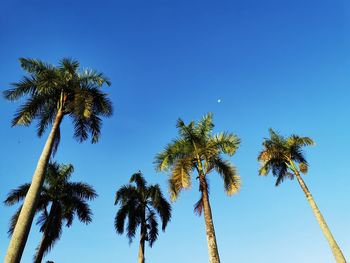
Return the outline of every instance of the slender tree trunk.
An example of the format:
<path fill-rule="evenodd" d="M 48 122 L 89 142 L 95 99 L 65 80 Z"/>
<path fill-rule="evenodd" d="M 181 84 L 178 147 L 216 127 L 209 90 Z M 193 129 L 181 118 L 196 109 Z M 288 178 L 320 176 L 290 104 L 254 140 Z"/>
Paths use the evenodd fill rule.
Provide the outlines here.
<path fill-rule="evenodd" d="M 47 237 L 45 231 L 42 236 L 41 242 L 39 246 L 36 255 L 35 253 L 34 263 L 41 263 L 42 261 L 45 249 L 44 248 L 44 244 L 46 243 L 46 239 Z"/>
<path fill-rule="evenodd" d="M 334 256 L 337 263 L 346 263 L 346 261 L 344 255 L 343 255 L 341 250 L 337 244 L 326 222 L 316 204 L 310 192 L 302 178 L 299 172 L 296 170 L 295 172 L 298 182 L 306 196 L 307 199 L 318 222 L 324 235 L 326 238 L 329 244 Z"/>
<path fill-rule="evenodd" d="M 38 161 L 37 166 L 32 179 L 31 185 L 28 191 L 26 196 L 18 219 L 13 233 L 10 242 L 5 259 L 4 263 L 19 263 L 21 259 L 24 248 L 28 237 L 35 212 L 39 195 L 44 181 L 44 176 L 46 167 L 52 152 L 52 148 L 54 140 L 57 130 L 59 127 L 64 115 L 62 111 L 59 110 L 57 114 L 53 125 L 50 133 L 44 147 L 41 155 Z"/>
<path fill-rule="evenodd" d="M 214 226 L 212 216 L 209 200 L 208 190 L 207 183 L 205 178 L 202 174 L 199 179 L 200 181 L 200 189 L 202 193 L 202 198 L 204 214 L 205 223 L 207 240 L 208 246 L 209 258 L 209 262 L 212 263 L 220 263 L 220 260 L 217 245 Z"/>
<path fill-rule="evenodd" d="M 146 231 L 146 227 L 144 223 L 141 224 L 140 237 L 140 242 L 138 258 L 138 263 L 144 263 L 145 261 L 145 245 Z"/>
<path fill-rule="evenodd" d="M 37 250 L 37 253 L 35 254 L 34 263 L 41 263 L 44 255 L 44 253 L 47 248 L 46 241 L 47 243 L 48 234 L 48 230 L 50 229 L 55 211 L 56 205 L 55 207 L 55 203 L 52 203 L 48 217 L 43 235 L 39 246 Z"/>

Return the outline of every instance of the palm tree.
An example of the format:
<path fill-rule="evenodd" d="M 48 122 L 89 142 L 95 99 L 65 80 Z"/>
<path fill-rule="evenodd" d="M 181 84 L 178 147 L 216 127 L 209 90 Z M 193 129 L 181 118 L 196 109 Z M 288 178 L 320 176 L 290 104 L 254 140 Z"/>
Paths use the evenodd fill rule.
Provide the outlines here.
<path fill-rule="evenodd" d="M 259 175 L 265 176 L 270 172 L 277 178 L 275 186 L 277 186 L 286 178 L 292 179 L 296 177 L 298 182 L 304 193 L 320 226 L 323 233 L 328 241 L 337 263 L 347 263 L 339 247 L 333 237 L 328 227 L 309 190 L 301 176 L 301 173 L 306 174 L 308 170 L 308 164 L 303 154 L 302 147 L 312 145 L 314 145 L 314 141 L 308 137 L 301 137 L 296 135 L 292 135 L 286 138 L 278 134 L 273 129 L 269 129 L 270 138 L 263 140 L 263 148 L 258 157 L 260 164 Z"/>
<path fill-rule="evenodd" d="M 74 137 L 80 142 L 85 141 L 91 135 L 91 143 L 95 143 L 99 140 L 102 121 L 100 116 L 109 117 L 112 113 L 112 105 L 106 94 L 101 92 L 100 89 L 104 84 L 110 85 L 109 80 L 101 73 L 91 70 L 80 71 L 78 61 L 65 58 L 60 61 L 58 66 L 54 66 L 43 62 L 39 60 L 20 58 L 21 66 L 30 76 L 25 76 L 18 82 L 13 84 L 13 88 L 3 92 L 5 98 L 11 101 L 16 101 L 24 97 L 28 99 L 17 111 L 12 122 L 12 126 L 21 125 L 29 126 L 33 120 L 38 120 L 37 133 L 40 138 L 51 124 L 52 126 L 36 168 L 20 214 L 9 245 L 5 259 L 5 263 L 19 263 L 21 258 L 28 236 L 38 201 L 39 196 L 44 180 L 45 169 L 52 153 L 56 152 L 60 138 L 60 125 L 64 117 L 68 116 L 72 118 L 74 127 Z"/>
<path fill-rule="evenodd" d="M 138 263 L 145 263 L 145 241 L 148 241 L 151 248 L 158 237 L 158 230 L 157 213 L 162 221 L 162 230 L 164 231 L 171 217 L 171 206 L 164 197 L 158 184 L 154 185 L 148 186 L 140 171 L 131 176 L 130 183 L 135 183 L 135 185 L 124 185 L 116 192 L 115 205 L 120 204 L 120 207 L 115 217 L 115 228 L 118 234 L 124 234 L 124 228 L 126 217 L 128 221 L 126 233 L 130 243 L 135 236 L 137 227 L 140 226 L 140 241 L 138 259 Z"/>
<path fill-rule="evenodd" d="M 228 160 L 224 160 L 221 155 L 224 154 L 231 156 L 235 153 L 239 146 L 240 141 L 238 137 L 230 133 L 224 132 L 213 135 L 212 132 L 214 125 L 212 121 L 212 114 L 209 113 L 200 121 L 196 124 L 192 121 L 187 126 L 180 118 L 177 122 L 179 136 L 166 146 L 164 150 L 156 156 L 156 165 L 158 171 L 171 170 L 169 182 L 169 187 L 172 201 L 177 200 L 180 190 L 191 187 L 191 175 L 195 171 L 197 172 L 199 181 L 199 191 L 202 193 L 200 199 L 195 206 L 195 210 L 200 216 L 202 211 L 204 211 L 204 215 L 209 254 L 209 259 L 211 263 L 216 263 L 220 262 L 209 199 L 209 191 L 207 177 L 212 171 L 216 171 L 223 179 L 226 193 L 230 196 L 238 191 L 240 187 L 240 179 L 234 166 Z"/>
<path fill-rule="evenodd" d="M 37 222 L 43 235 L 40 243 L 36 250 L 33 262 L 38 263 L 42 262 L 43 256 L 49 252 L 60 238 L 62 234 L 62 227 L 64 223 L 68 228 L 72 225 L 75 214 L 80 221 L 87 224 L 91 222 L 92 213 L 86 201 L 94 199 L 97 195 L 94 190 L 90 185 L 80 182 L 70 182 L 69 180 L 74 170 L 73 166 L 54 163 L 49 163 L 46 170 L 45 177 L 45 181 L 40 193 L 37 207 L 35 212 L 39 215 Z M 24 184 L 9 193 L 4 203 L 7 205 L 13 205 L 22 201 L 25 197 L 31 184 Z M 10 236 L 13 232 L 19 216 L 22 207 L 21 205 L 11 219 L 9 232 Z"/>

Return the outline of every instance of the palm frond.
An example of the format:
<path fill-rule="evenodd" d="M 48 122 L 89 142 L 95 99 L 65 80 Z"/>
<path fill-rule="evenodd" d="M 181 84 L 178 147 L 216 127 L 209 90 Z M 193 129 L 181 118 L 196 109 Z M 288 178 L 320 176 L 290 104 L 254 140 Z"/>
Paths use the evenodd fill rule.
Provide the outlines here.
<path fill-rule="evenodd" d="M 35 95 L 28 99 L 26 103 L 19 107 L 19 108 L 16 112 L 14 117 L 12 121 L 12 126 L 19 125 L 29 126 L 34 119 L 39 115 L 45 105 L 46 97 L 41 95 Z"/>
<path fill-rule="evenodd" d="M 127 203 L 123 205 L 122 205 L 118 211 L 115 217 L 114 224 L 116 230 L 118 234 L 123 234 L 124 230 L 124 226 L 126 218 L 128 214 L 128 211 L 130 208 Z"/>
<path fill-rule="evenodd" d="M 261 176 L 265 176 L 270 172 L 271 168 L 268 164 L 267 166 L 267 162 L 260 161 L 260 167 L 258 171 L 258 174 Z"/>
<path fill-rule="evenodd" d="M 199 121 L 197 127 L 196 126 L 197 133 L 198 133 L 200 137 L 205 137 L 209 136 L 212 131 L 214 127 L 213 120 L 213 114 L 211 113 L 209 113 L 203 117 L 202 120 Z"/>
<path fill-rule="evenodd" d="M 74 219 L 75 213 L 75 211 L 74 206 L 70 206 L 64 205 L 63 214 L 62 212 L 62 217 L 65 221 L 65 223 L 66 227 L 70 227 L 72 224 Z M 86 224 L 91 222 L 85 222 Z"/>
<path fill-rule="evenodd" d="M 174 166 L 171 177 L 173 181 L 177 184 L 179 189 L 185 188 L 189 188 L 191 185 L 191 179 L 190 174 L 193 168 L 192 160 L 190 159 L 183 158 L 183 159 L 178 160 Z"/>
<path fill-rule="evenodd" d="M 239 147 L 240 143 L 240 139 L 235 135 L 230 133 L 224 132 L 217 134 L 210 140 L 209 145 L 209 149 L 213 148 L 218 150 L 225 154 L 227 154 L 231 156 L 236 152 Z"/>
<path fill-rule="evenodd" d="M 92 114 L 89 119 L 88 126 L 90 128 L 88 128 L 91 135 L 91 143 L 93 143 L 93 144 L 98 142 L 100 137 L 101 131 L 102 121 L 97 115 L 93 114 Z"/>
<path fill-rule="evenodd" d="M 91 88 L 90 87 L 89 92 L 93 98 L 93 112 L 94 110 L 95 114 L 99 114 L 106 117 L 110 117 L 112 115 L 113 111 L 112 103 L 110 99 L 108 98 L 108 94 L 104 93 L 102 93 L 99 89 L 95 88 Z"/>
<path fill-rule="evenodd" d="M 285 165 L 281 164 L 281 165 L 273 167 L 272 169 L 273 173 L 277 178 L 276 181 L 275 186 L 279 186 L 281 182 L 282 182 L 287 178 L 291 179 L 293 178 L 292 174 L 288 172 L 288 167 Z"/>
<path fill-rule="evenodd" d="M 68 180 L 71 176 L 74 171 L 74 166 L 71 164 L 60 164 L 58 167 L 58 169 L 57 174 L 58 174 L 62 177 L 65 182 L 68 181 Z"/>
<path fill-rule="evenodd" d="M 22 68 L 28 72 L 31 73 L 39 74 L 43 72 L 43 71 L 50 70 L 54 67 L 53 66 L 49 64 L 37 59 L 25 58 L 19 58 L 20 63 Z"/>
<path fill-rule="evenodd" d="M 18 218 L 22 208 L 22 204 L 16 211 L 14 215 L 11 217 L 10 222 L 9 229 L 7 233 L 8 233 L 8 236 L 11 236 L 13 233 L 15 227 L 17 223 Z"/>
<path fill-rule="evenodd" d="M 193 169 L 192 160 L 186 159 L 181 159 L 177 161 L 172 170 L 170 179 L 169 180 L 169 190 L 171 193 L 171 200 L 174 201 L 178 198 L 178 194 L 182 189 L 191 187 L 191 179 L 190 175 Z"/>
<path fill-rule="evenodd" d="M 38 218 L 37 217 L 36 226 L 37 224 L 40 228 L 40 232 L 44 232 L 46 227 L 48 227 L 48 217 L 49 215 L 46 209 L 44 209 L 40 214 Z"/>
<path fill-rule="evenodd" d="M 80 142 L 81 142 L 85 141 L 88 137 L 88 132 L 87 134 L 88 128 L 88 124 L 86 119 L 82 118 L 75 118 L 73 119 L 74 131 L 74 138 Z"/>
<path fill-rule="evenodd" d="M 152 247 L 158 236 L 158 223 L 156 219 L 156 214 L 152 211 L 148 216 L 148 221 L 147 221 L 149 228 L 147 232 L 148 239 L 150 247 Z"/>
<path fill-rule="evenodd" d="M 241 181 L 239 176 L 234 166 L 228 161 L 224 160 L 220 157 L 217 157 L 210 161 L 212 163 L 215 170 L 220 174 L 224 181 L 224 184 L 225 190 L 228 195 L 232 195 L 238 192 L 241 186 Z"/>
<path fill-rule="evenodd" d="M 132 209 L 128 209 L 128 220 L 126 232 L 127 232 L 127 236 L 129 240 L 129 242 L 130 244 L 135 236 L 137 227 L 141 222 L 141 209 L 142 209 L 139 204 L 135 204 L 134 202 L 134 208 Z M 131 201 L 130 204 L 128 205 L 131 205 Z"/>
<path fill-rule="evenodd" d="M 290 155 L 292 160 L 298 163 L 307 163 L 307 162 L 304 155 L 303 151 L 300 146 L 294 145 L 293 145 L 289 147 L 289 149 Z"/>
<path fill-rule="evenodd" d="M 139 190 L 140 191 L 144 191 L 146 189 L 146 185 L 147 185 L 146 181 L 142 175 L 141 171 L 138 172 L 133 174 L 130 179 L 129 181 L 130 183 L 134 183 L 134 181 L 136 185 Z"/>
<path fill-rule="evenodd" d="M 15 101 L 26 95 L 34 95 L 36 91 L 37 85 L 37 80 L 35 76 L 24 76 L 21 81 L 20 81 L 16 83 L 12 83 L 13 89 L 11 89 L 3 91 L 4 98 L 11 101 Z"/>
<path fill-rule="evenodd" d="M 176 186 L 176 182 L 172 180 L 172 179 L 171 177 L 168 181 L 168 190 L 170 197 L 171 202 L 175 202 L 177 200 L 179 193 L 180 189 Z"/>
<path fill-rule="evenodd" d="M 82 83 L 93 83 L 93 85 L 97 87 L 101 87 L 104 84 L 108 85 L 106 86 L 111 86 L 111 82 L 108 77 L 106 77 L 103 73 L 90 69 L 86 69 L 81 73 L 79 74 L 79 78 Z"/>
<path fill-rule="evenodd" d="M 162 230 L 165 231 L 165 229 L 171 217 L 171 206 L 167 200 L 166 200 L 161 191 L 160 187 L 157 183 L 156 185 L 150 186 L 149 189 L 152 207 L 154 207 L 159 215 L 161 219 L 162 223 Z"/>
<path fill-rule="evenodd" d="M 203 209 L 203 201 L 202 197 L 203 199 L 202 195 L 201 197 L 196 203 L 194 206 L 194 213 L 198 215 L 199 216 L 201 216 Z"/>
<path fill-rule="evenodd" d="M 48 100 L 51 102 L 46 102 L 43 106 L 38 114 L 38 118 L 37 131 L 38 136 L 41 137 L 44 133 L 49 125 L 51 125 L 54 121 L 55 117 L 57 113 L 57 107 L 53 106 L 55 105 L 55 102 L 52 100 Z"/>
<path fill-rule="evenodd" d="M 156 170 L 159 171 L 164 171 L 169 169 L 175 164 L 177 160 L 187 157 L 192 154 L 193 148 L 193 146 L 188 144 L 184 139 L 179 138 L 172 141 L 172 143 L 168 144 L 163 151 L 156 155 L 156 157 L 154 162 L 156 165 Z"/>
<path fill-rule="evenodd" d="M 45 237 L 43 241 L 44 252 L 44 256 L 45 255 L 52 249 L 55 244 L 60 238 L 62 234 L 62 221 L 63 223 L 62 216 L 62 212 L 60 206 L 57 206 L 54 213 L 53 214 L 52 220 L 50 225 L 46 226 L 44 231 Z M 38 253 L 39 246 L 41 245 L 39 245 L 36 250 Z"/>
<path fill-rule="evenodd" d="M 25 197 L 29 189 L 30 185 L 30 184 L 27 183 L 20 186 L 18 188 L 11 191 L 10 192 L 7 196 L 6 200 L 4 201 L 5 205 L 11 206 L 23 200 L 24 200 Z"/>
<path fill-rule="evenodd" d="M 68 72 L 72 75 L 76 74 L 78 69 L 79 69 L 79 65 L 80 65 L 78 61 L 71 58 L 64 58 L 59 61 L 59 69 L 63 72 Z"/>
<path fill-rule="evenodd" d="M 287 143 L 290 145 L 307 146 L 311 146 L 315 145 L 315 143 L 311 138 L 307 137 L 301 137 L 294 134 L 287 138 Z"/>
<path fill-rule="evenodd" d="M 113 204 L 117 205 L 119 202 L 123 205 L 127 203 L 129 199 L 133 199 L 137 198 L 139 194 L 138 195 L 137 189 L 133 186 L 129 185 L 125 185 L 121 187 L 120 188 L 116 193 L 115 198 L 115 203 Z"/>
<path fill-rule="evenodd" d="M 81 199 L 92 200 L 96 198 L 98 196 L 96 192 L 93 188 L 93 187 L 85 183 L 81 182 L 70 182 L 66 184 L 65 189 L 66 187 L 66 192 L 70 194 L 72 196 L 74 196 Z"/>
<path fill-rule="evenodd" d="M 86 201 L 82 199 L 75 196 L 73 197 L 72 197 L 68 200 L 71 200 L 71 204 L 64 204 L 66 205 L 68 209 L 72 209 L 76 214 L 79 220 L 80 221 L 86 224 L 89 224 L 92 220 L 92 212 L 88 205 Z"/>

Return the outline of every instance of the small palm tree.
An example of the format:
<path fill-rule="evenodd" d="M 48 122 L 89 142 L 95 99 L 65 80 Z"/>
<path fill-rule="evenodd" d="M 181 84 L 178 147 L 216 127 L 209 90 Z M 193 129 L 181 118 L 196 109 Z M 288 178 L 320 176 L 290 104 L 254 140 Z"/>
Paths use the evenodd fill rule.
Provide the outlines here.
<path fill-rule="evenodd" d="M 292 135 L 286 138 L 278 134 L 273 129 L 269 129 L 270 138 L 263 140 L 263 149 L 259 154 L 258 159 L 260 162 L 260 166 L 259 175 L 265 176 L 270 172 L 272 172 L 273 176 L 277 177 L 276 186 L 277 186 L 286 178 L 292 179 L 296 177 L 298 182 L 304 193 L 320 226 L 322 231 L 326 238 L 330 246 L 337 263 L 347 263 L 339 247 L 333 237 L 328 227 L 309 190 L 301 176 L 301 173 L 306 174 L 308 170 L 308 164 L 303 154 L 302 147 L 312 145 L 314 145 L 314 141 L 308 137 L 301 137 L 296 135 Z"/>
<path fill-rule="evenodd" d="M 40 226 L 40 231 L 43 233 L 41 241 L 37 248 L 34 258 L 34 262 L 38 263 L 42 262 L 43 256 L 49 252 L 60 238 L 62 234 L 62 227 L 64 223 L 68 228 L 72 225 L 75 214 L 80 221 L 87 224 L 91 222 L 92 213 L 86 201 L 94 199 L 97 195 L 92 187 L 87 184 L 80 182 L 68 182 L 74 170 L 73 165 L 60 165 L 56 163 L 49 163 L 45 175 L 45 181 L 40 193 L 36 213 L 40 214 L 36 223 Z M 5 202 L 6 205 L 13 205 L 23 200 L 27 194 L 30 184 L 24 184 L 9 193 Z M 11 219 L 9 234 L 12 234 L 23 206 L 21 205 Z"/>
<path fill-rule="evenodd" d="M 145 263 L 145 241 L 149 242 L 150 247 L 152 247 L 158 236 L 158 230 L 157 213 L 162 221 L 162 230 L 164 231 L 171 217 L 171 206 L 164 197 L 158 184 L 154 185 L 148 186 L 140 171 L 132 175 L 130 179 L 130 183 L 135 183 L 135 185 L 124 185 L 116 192 L 115 205 L 120 204 L 120 207 L 115 218 L 115 228 L 118 234 L 124 234 L 124 227 L 126 218 L 128 219 L 127 230 L 127 235 L 130 243 L 135 236 L 136 230 L 140 225 L 140 242 L 138 258 L 138 263 Z"/>
<path fill-rule="evenodd" d="M 212 120 L 212 114 L 208 114 L 200 121 L 196 125 L 193 121 L 187 125 L 179 118 L 177 125 L 179 137 L 175 139 L 160 153 L 156 157 L 157 171 L 171 170 L 169 185 L 172 200 L 175 201 L 178 197 L 179 192 L 183 189 L 191 187 L 191 174 L 195 171 L 197 172 L 199 181 L 199 190 L 202 196 L 195 206 L 195 210 L 200 216 L 202 211 L 204 211 L 204 215 L 209 254 L 209 259 L 211 263 L 218 263 L 220 262 L 211 210 L 209 199 L 209 191 L 207 177 L 212 171 L 216 171 L 223 179 L 226 192 L 229 196 L 235 193 L 240 189 L 240 179 L 234 166 L 228 160 L 224 160 L 221 155 L 226 154 L 232 156 L 239 147 L 240 139 L 235 135 L 225 132 L 213 135 L 212 132 L 214 126 Z"/>
<path fill-rule="evenodd" d="M 5 98 L 11 101 L 16 101 L 24 97 L 27 98 L 26 102 L 18 109 L 12 121 L 12 126 L 21 125 L 29 126 L 33 120 L 38 120 L 37 133 L 40 138 L 51 124 L 52 127 L 40 157 L 20 214 L 9 245 L 5 259 L 6 263 L 19 263 L 26 243 L 44 180 L 45 169 L 52 153 L 56 152 L 60 138 L 60 125 L 65 116 L 72 118 L 74 127 L 74 137 L 80 142 L 85 141 L 91 135 L 91 143 L 95 143 L 99 140 L 102 121 L 100 116 L 109 117 L 112 113 L 112 105 L 106 94 L 101 92 L 100 89 L 104 84 L 110 85 L 109 80 L 101 73 L 91 70 L 80 70 L 78 61 L 65 58 L 60 61 L 58 66 L 54 66 L 43 62 L 39 60 L 20 58 L 21 66 L 29 75 L 24 77 L 18 82 L 13 84 L 13 88 L 3 92 Z"/>

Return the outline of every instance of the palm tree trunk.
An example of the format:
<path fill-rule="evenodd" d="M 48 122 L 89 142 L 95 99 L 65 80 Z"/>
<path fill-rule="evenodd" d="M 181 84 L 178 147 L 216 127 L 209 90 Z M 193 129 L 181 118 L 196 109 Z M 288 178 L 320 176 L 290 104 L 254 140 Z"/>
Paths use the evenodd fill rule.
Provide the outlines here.
<path fill-rule="evenodd" d="M 34 263 L 41 263 L 43 258 L 44 252 L 45 251 L 44 244 L 46 243 L 46 239 L 47 237 L 45 232 L 44 232 L 42 237 L 41 242 L 39 246 L 36 254 L 34 259 Z"/>
<path fill-rule="evenodd" d="M 47 249 L 47 244 L 46 246 L 48 235 L 48 231 L 51 226 L 53 218 L 55 211 L 55 207 L 56 209 L 55 203 L 52 203 L 49 214 L 47 220 L 45 228 L 41 241 L 34 259 L 34 263 L 41 263 L 44 255 L 45 250 Z"/>
<path fill-rule="evenodd" d="M 207 240 L 208 246 L 209 258 L 209 262 L 212 263 L 220 263 L 220 260 L 217 245 L 214 226 L 212 216 L 211 209 L 209 201 L 208 188 L 207 183 L 205 178 L 202 174 L 199 179 L 200 181 L 200 190 L 202 193 L 202 198 L 204 214 L 205 223 Z"/>
<path fill-rule="evenodd" d="M 296 177 L 300 186 L 305 194 L 308 201 L 317 220 L 321 228 L 321 229 L 329 244 L 334 256 L 337 263 L 346 263 L 346 261 L 344 255 L 343 255 L 341 250 L 337 244 L 326 222 L 316 204 L 310 192 L 298 171 L 295 171 Z"/>
<path fill-rule="evenodd" d="M 32 179 L 31 185 L 28 191 L 26 196 L 17 222 L 13 233 L 10 242 L 5 259 L 4 263 L 19 263 L 21 259 L 26 242 L 28 237 L 35 212 L 39 195 L 44 181 L 44 176 L 46 167 L 52 152 L 52 148 L 55 136 L 57 131 L 64 116 L 63 112 L 60 109 L 57 114 L 53 125 L 40 157 L 38 161 L 37 166 Z"/>
<path fill-rule="evenodd" d="M 141 226 L 140 237 L 140 242 L 138 258 L 138 263 L 144 263 L 145 261 L 145 254 L 144 256 L 145 250 L 145 245 L 146 231 L 144 223 L 143 222 Z"/>

